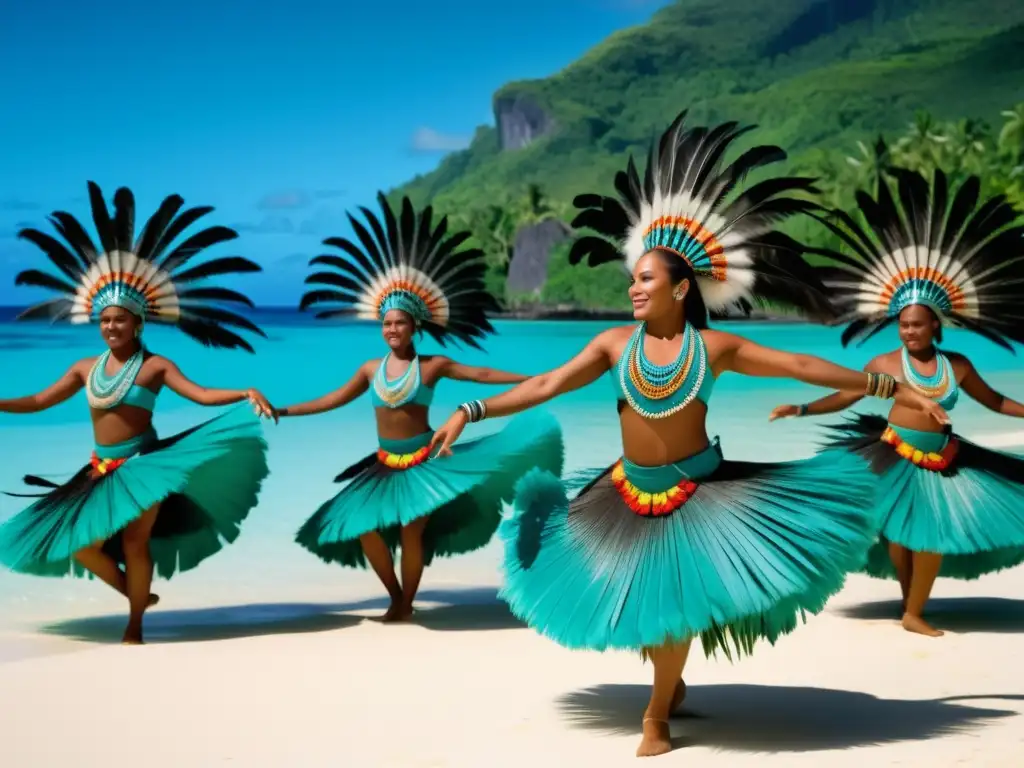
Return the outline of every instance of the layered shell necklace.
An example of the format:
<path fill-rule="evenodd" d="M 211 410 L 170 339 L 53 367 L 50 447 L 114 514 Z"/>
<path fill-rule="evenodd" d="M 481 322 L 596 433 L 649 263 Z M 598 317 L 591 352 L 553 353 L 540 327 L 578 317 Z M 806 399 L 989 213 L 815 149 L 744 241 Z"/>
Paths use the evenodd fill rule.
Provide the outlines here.
<path fill-rule="evenodd" d="M 948 358 L 936 349 L 936 372 L 930 376 L 926 376 L 920 373 L 913 367 L 911 359 L 905 346 L 901 352 L 903 377 L 905 382 L 924 396 L 936 401 L 945 408 L 949 408 L 956 403 L 959 394 L 954 370 Z"/>
<path fill-rule="evenodd" d="M 647 323 L 642 323 L 631 336 L 619 363 L 619 374 L 622 391 L 630 407 L 644 418 L 655 419 L 666 418 L 680 411 L 692 402 L 700 390 L 707 370 L 707 358 L 706 347 L 699 332 L 687 323 L 683 332 L 683 340 L 676 360 L 665 366 L 654 365 L 646 357 L 643 349 Z"/>
<path fill-rule="evenodd" d="M 420 364 L 418 355 L 410 362 L 405 372 L 394 381 L 388 380 L 386 372 L 391 353 L 389 352 L 380 365 L 374 378 L 373 386 L 376 394 L 386 407 L 394 409 L 405 405 L 414 398 L 421 384 Z"/>
<path fill-rule="evenodd" d="M 112 353 L 109 349 L 99 356 L 90 371 L 87 380 L 87 401 L 93 409 L 106 410 L 116 408 L 122 402 L 134 383 L 143 364 L 144 354 L 141 348 L 131 356 L 117 372 L 111 375 L 106 373 L 106 365 Z"/>

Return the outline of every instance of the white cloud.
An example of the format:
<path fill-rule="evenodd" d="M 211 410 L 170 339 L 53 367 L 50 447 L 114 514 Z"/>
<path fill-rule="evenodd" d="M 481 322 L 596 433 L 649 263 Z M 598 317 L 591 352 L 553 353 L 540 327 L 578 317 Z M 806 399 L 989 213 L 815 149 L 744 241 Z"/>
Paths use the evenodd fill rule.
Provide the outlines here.
<path fill-rule="evenodd" d="M 412 146 L 414 150 L 422 152 L 447 152 L 461 150 L 468 147 L 471 140 L 470 136 L 455 135 L 442 133 L 428 127 L 420 127 L 412 136 Z"/>
<path fill-rule="evenodd" d="M 310 206 L 310 197 L 304 190 L 288 190 L 265 195 L 259 202 L 257 207 L 266 210 L 291 209 L 298 209 Z"/>

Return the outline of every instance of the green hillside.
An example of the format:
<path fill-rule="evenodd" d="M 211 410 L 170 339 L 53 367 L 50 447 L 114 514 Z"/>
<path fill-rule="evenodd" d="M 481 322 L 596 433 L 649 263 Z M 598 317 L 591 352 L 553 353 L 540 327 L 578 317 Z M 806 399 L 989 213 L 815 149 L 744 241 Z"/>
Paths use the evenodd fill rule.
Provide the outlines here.
<path fill-rule="evenodd" d="M 760 143 L 776 143 L 789 151 L 791 167 L 836 179 L 856 164 L 845 161 L 883 134 L 895 142 L 917 118 L 918 129 L 933 116 L 935 125 L 959 121 L 945 131 L 960 131 L 962 147 L 977 135 L 995 148 L 1005 111 L 1024 101 L 1024 3 L 1016 0 L 745 0 L 681 0 L 655 14 L 648 24 L 617 33 L 561 72 L 546 79 L 510 83 L 494 95 L 496 126 L 480 127 L 469 149 L 446 156 L 434 172 L 417 178 L 395 191 L 473 224 L 485 249 L 505 252 L 494 254 L 496 289 L 507 264 L 509 232 L 495 237 L 495 228 L 521 226 L 525 219 L 500 223 L 486 205 L 517 207 L 530 184 L 543 194 L 547 215 L 571 216 L 567 203 L 580 191 L 610 191 L 613 173 L 624 164 L 626 152 L 645 152 L 650 140 L 684 107 L 700 122 L 733 120 L 760 125 L 753 139 Z M 590 287 L 580 286 L 579 303 L 596 306 L 608 303 Z M 531 140 L 523 147 L 512 146 L 515 129 L 532 126 Z M 560 254 L 554 254 L 550 268 L 551 288 L 559 284 Z M 569 287 L 546 301 L 575 301 Z M 1021 154 L 1011 146 L 1008 161 L 1019 162 Z"/>

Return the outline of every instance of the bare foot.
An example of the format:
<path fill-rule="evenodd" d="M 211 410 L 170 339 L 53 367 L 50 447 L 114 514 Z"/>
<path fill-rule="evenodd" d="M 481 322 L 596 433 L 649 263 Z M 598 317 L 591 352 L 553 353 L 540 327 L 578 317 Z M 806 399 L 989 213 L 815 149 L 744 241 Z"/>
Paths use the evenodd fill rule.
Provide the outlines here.
<path fill-rule="evenodd" d="M 126 629 L 122 639 L 122 644 L 127 645 L 144 645 L 141 622 L 138 623 L 130 621 Z"/>
<path fill-rule="evenodd" d="M 666 754 L 672 750 L 668 721 L 646 717 L 643 721 L 643 738 L 636 752 L 636 757 L 645 757 Z"/>
<path fill-rule="evenodd" d="M 399 603 L 391 606 L 381 621 L 388 623 L 395 623 L 407 621 L 413 616 L 413 607 Z"/>
<path fill-rule="evenodd" d="M 681 679 L 680 679 L 676 687 L 669 709 L 670 715 L 676 712 L 685 699 L 687 690 L 685 682 Z"/>
<path fill-rule="evenodd" d="M 921 618 L 910 614 L 904 614 L 902 620 L 902 626 L 907 631 L 931 637 L 939 637 L 944 635 L 943 631 L 935 629 Z"/>
<path fill-rule="evenodd" d="M 390 596 L 390 604 L 386 612 L 375 620 L 383 622 L 388 622 L 393 621 L 395 617 L 399 614 L 401 610 L 402 598 L 401 594 Z"/>

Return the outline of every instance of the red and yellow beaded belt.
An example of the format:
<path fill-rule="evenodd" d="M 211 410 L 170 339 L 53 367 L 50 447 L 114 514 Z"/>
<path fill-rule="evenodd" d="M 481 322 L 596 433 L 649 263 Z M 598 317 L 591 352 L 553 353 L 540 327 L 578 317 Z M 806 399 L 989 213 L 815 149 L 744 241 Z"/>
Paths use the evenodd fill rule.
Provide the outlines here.
<path fill-rule="evenodd" d="M 691 498 L 698 486 L 696 482 L 689 480 L 683 480 L 665 491 L 653 493 L 642 491 L 628 480 L 621 460 L 614 465 L 611 474 L 612 482 L 629 508 L 638 515 L 655 517 L 668 515 L 681 507 Z"/>
<path fill-rule="evenodd" d="M 100 459 L 94 451 L 90 459 L 90 467 L 97 476 L 102 476 L 112 472 L 125 463 L 129 459 L 125 458 L 110 458 Z"/>
<path fill-rule="evenodd" d="M 958 441 L 952 437 L 941 452 L 924 452 L 903 440 L 893 428 L 887 426 L 881 437 L 881 441 L 893 447 L 899 456 L 924 469 L 935 471 L 943 471 L 951 465 L 958 451 Z"/>
<path fill-rule="evenodd" d="M 393 469 L 407 469 L 418 465 L 426 461 L 429 457 L 429 444 L 412 453 L 402 454 L 391 453 L 381 448 L 377 451 L 377 458 L 379 462 Z"/>

